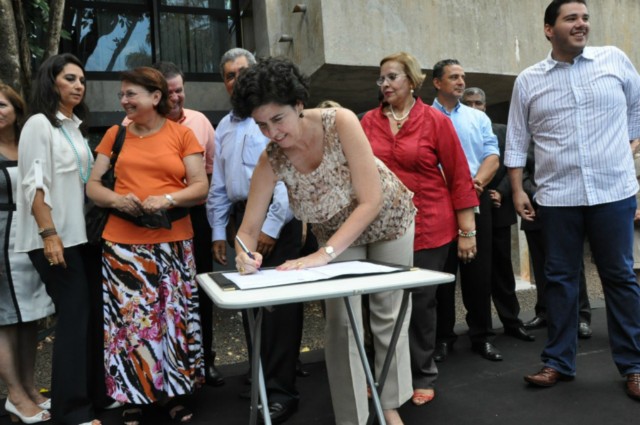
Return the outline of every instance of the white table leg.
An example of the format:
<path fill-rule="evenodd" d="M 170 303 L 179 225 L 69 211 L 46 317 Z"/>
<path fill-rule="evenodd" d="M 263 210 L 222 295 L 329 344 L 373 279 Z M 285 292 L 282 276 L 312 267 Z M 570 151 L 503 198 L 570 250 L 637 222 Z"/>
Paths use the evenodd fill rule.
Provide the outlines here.
<path fill-rule="evenodd" d="M 359 330 L 355 320 L 353 311 L 348 297 L 344 297 L 345 306 L 347 311 L 354 336 L 364 370 L 366 378 L 372 390 L 372 398 L 375 410 L 375 414 L 378 418 L 380 425 L 387 425 L 383 414 L 378 392 L 376 388 L 376 384 L 367 359 L 364 346 L 364 342 L 361 338 Z"/>
<path fill-rule="evenodd" d="M 247 316 L 251 333 L 250 337 L 252 342 L 252 348 L 251 371 L 252 376 L 251 391 L 250 425 L 256 425 L 258 418 L 258 409 L 259 401 L 261 401 L 264 420 L 265 425 L 271 425 L 267 395 L 260 355 L 261 351 L 261 326 L 263 315 L 263 307 L 258 308 L 256 317 L 253 316 L 253 309 L 247 309 Z"/>
<path fill-rule="evenodd" d="M 391 361 L 392 360 L 406 314 L 411 294 L 409 290 L 404 290 L 401 305 L 389 345 L 388 351 L 386 354 L 382 370 L 379 377 L 376 389 L 379 395 L 382 393 L 387 376 Z M 372 425 L 375 420 L 375 416 L 370 415 L 367 424 Z"/>

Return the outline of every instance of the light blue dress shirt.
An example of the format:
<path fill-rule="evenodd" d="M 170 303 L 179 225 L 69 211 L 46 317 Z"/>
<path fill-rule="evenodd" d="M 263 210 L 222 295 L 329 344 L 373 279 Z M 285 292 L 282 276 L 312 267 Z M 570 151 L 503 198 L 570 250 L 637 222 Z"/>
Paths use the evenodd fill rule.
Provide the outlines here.
<path fill-rule="evenodd" d="M 245 201 L 248 197 L 251 178 L 260 156 L 270 140 L 262 134 L 252 118 L 240 119 L 235 117 L 231 111 L 219 123 L 215 133 L 215 150 L 213 176 L 206 205 L 208 220 L 212 228 L 212 240 L 226 240 L 226 229 L 233 204 L 240 201 Z M 272 202 L 269 208 L 267 216 L 261 231 L 273 238 L 277 239 L 283 226 L 293 218 L 293 214 L 289 208 L 289 203 L 286 188 L 283 182 L 278 182 L 275 188 Z"/>
<path fill-rule="evenodd" d="M 488 116 L 483 112 L 462 104 L 459 102 L 450 113 L 439 102 L 436 97 L 432 105 L 451 119 L 467 159 L 472 177 L 476 175 L 484 159 L 491 155 L 499 155 L 499 150 L 497 138 L 492 130 L 492 123 Z"/>
<path fill-rule="evenodd" d="M 542 206 L 589 206 L 618 201 L 634 195 L 638 189 L 629 141 L 640 137 L 640 77 L 627 56 L 619 48 L 609 47 L 586 47 L 581 55 L 576 57 L 573 64 L 554 61 L 550 52 L 546 59 L 526 69 L 517 77 L 513 91 L 509 114 L 505 158 L 505 166 L 517 169 L 525 165 L 529 143 L 533 140 L 536 166 L 535 179 L 537 184 L 536 201 Z"/>

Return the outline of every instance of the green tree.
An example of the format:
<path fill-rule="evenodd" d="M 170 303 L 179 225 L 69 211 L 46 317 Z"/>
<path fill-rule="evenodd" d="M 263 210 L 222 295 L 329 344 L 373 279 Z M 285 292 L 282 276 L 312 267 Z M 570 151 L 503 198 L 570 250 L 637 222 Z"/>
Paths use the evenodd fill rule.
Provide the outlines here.
<path fill-rule="evenodd" d="M 49 57 L 58 53 L 58 48 L 63 32 L 62 28 L 65 0 L 0 0 L 0 40 L 4 40 L 5 48 L 0 50 L 0 80 L 10 85 L 20 92 L 26 98 L 30 96 L 32 76 L 32 66 Z"/>

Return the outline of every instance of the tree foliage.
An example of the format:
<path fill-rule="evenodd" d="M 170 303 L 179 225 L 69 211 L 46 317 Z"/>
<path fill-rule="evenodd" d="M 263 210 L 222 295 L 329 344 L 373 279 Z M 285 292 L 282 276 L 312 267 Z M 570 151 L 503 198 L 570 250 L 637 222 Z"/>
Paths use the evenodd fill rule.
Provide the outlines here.
<path fill-rule="evenodd" d="M 52 55 L 57 55 L 61 37 L 69 38 L 69 34 L 62 29 L 65 0 L 0 0 L 0 40 L 6 40 L 5 48 L 0 50 L 0 80 L 15 88 L 27 99 L 30 94 L 32 71 L 43 60 Z"/>

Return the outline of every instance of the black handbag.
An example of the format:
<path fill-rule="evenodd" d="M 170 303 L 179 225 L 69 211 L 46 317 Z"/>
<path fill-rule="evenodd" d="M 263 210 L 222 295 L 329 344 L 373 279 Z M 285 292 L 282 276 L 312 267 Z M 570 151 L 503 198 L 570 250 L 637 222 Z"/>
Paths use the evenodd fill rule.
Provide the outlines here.
<path fill-rule="evenodd" d="M 92 202 L 85 216 L 86 230 L 87 238 L 89 244 L 97 245 L 102 242 L 102 234 L 108 218 L 111 212 L 109 208 L 99 207 Z M 116 177 L 115 174 L 115 165 L 125 139 L 126 131 L 126 127 L 120 125 L 112 150 L 109 169 L 103 175 L 101 179 L 103 186 L 112 190 L 114 189 Z"/>
<path fill-rule="evenodd" d="M 162 228 L 171 230 L 172 226 L 172 222 L 187 216 L 189 213 L 189 208 L 181 207 L 177 207 L 167 210 L 160 210 L 152 214 L 143 214 L 139 216 L 133 216 L 115 209 L 111 211 L 112 214 L 129 221 L 138 226 L 150 229 L 158 229 Z"/>

